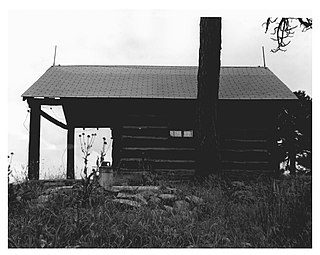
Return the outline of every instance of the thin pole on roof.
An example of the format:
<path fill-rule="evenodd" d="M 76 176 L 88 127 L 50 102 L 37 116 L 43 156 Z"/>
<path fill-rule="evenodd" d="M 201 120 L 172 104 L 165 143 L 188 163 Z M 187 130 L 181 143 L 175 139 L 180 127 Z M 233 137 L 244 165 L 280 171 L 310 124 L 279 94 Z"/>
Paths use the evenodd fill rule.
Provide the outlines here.
<path fill-rule="evenodd" d="M 56 53 L 57 45 L 55 45 L 54 57 L 53 66 L 55 66 Z"/>
<path fill-rule="evenodd" d="M 263 59 L 264 69 L 266 66 L 265 57 L 264 46 L 262 46 Z"/>

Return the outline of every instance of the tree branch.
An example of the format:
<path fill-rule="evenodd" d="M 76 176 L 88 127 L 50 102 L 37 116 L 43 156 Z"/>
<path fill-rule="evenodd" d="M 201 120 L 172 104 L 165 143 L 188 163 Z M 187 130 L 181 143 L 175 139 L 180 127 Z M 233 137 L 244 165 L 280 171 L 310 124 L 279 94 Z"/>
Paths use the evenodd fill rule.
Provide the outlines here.
<path fill-rule="evenodd" d="M 278 22 L 277 23 L 278 18 L 272 20 L 270 16 L 264 24 L 263 22 L 262 26 L 266 26 L 265 34 L 266 33 L 267 33 L 269 29 L 272 24 L 275 24 L 275 27 L 273 28 L 273 32 L 269 33 L 275 37 L 271 37 L 272 40 L 277 41 L 277 47 L 270 51 L 274 53 L 280 51 L 286 51 L 285 47 L 288 46 L 291 41 L 286 42 L 286 39 L 291 38 L 292 38 L 298 25 L 292 26 L 292 22 L 294 21 L 298 21 L 300 25 L 301 28 L 302 26 L 302 32 L 305 32 L 312 28 L 312 18 L 292 18 L 294 17 L 283 18 Z"/>

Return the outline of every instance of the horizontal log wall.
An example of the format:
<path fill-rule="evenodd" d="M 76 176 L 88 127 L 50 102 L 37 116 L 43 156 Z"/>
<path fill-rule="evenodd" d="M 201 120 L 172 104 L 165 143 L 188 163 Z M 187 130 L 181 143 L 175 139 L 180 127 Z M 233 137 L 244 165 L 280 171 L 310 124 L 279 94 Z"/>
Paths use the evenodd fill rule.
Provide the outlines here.
<path fill-rule="evenodd" d="M 196 101 L 181 99 L 172 100 L 160 99 L 130 99 L 86 100 L 82 102 L 69 100 L 66 104 L 66 113 L 70 121 L 77 127 L 111 127 L 113 139 L 113 167 L 122 171 L 141 171 L 145 168 L 169 176 L 177 175 L 181 179 L 185 176 L 191 176 L 195 168 L 195 138 L 170 138 L 170 130 L 195 130 L 196 108 Z M 219 104 L 219 129 L 221 137 L 221 145 L 222 167 L 224 172 L 265 172 L 272 173 L 276 167 L 274 160 L 274 130 L 275 112 L 279 107 L 278 102 L 253 100 L 244 101 L 238 100 L 221 100 Z M 147 163 L 142 163 L 143 159 Z"/>
<path fill-rule="evenodd" d="M 163 111 L 157 111 L 153 112 L 145 111 L 128 113 L 124 118 L 121 127 L 118 132 L 121 133 L 118 143 L 121 143 L 120 156 L 120 160 L 118 168 L 119 172 L 125 172 L 129 173 L 136 172 L 149 172 L 158 177 L 169 180 L 184 179 L 193 178 L 195 169 L 195 143 L 193 137 L 170 137 L 170 130 L 194 130 L 194 123 L 193 125 L 194 116 L 192 111 L 185 108 L 185 113 L 176 114 L 176 109 L 167 109 L 167 112 Z"/>
<path fill-rule="evenodd" d="M 249 101 L 230 102 L 221 102 L 219 114 L 220 126 L 220 136 L 221 164 L 223 174 L 231 178 L 256 178 L 261 175 L 272 175 L 276 171 L 273 157 L 275 142 L 274 130 L 275 126 L 275 109 L 272 105 L 273 102 Z"/>

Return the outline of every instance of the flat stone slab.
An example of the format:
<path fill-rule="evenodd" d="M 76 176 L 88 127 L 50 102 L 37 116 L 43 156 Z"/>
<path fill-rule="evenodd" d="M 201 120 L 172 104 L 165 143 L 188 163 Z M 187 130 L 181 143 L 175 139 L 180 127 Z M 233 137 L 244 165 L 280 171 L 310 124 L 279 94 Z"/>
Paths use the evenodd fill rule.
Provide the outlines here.
<path fill-rule="evenodd" d="M 130 194 L 122 193 L 118 193 L 117 198 L 122 199 L 130 199 L 128 200 L 132 199 L 136 200 L 136 201 L 141 203 L 145 205 L 147 205 L 148 204 L 145 198 L 140 194 Z"/>
<path fill-rule="evenodd" d="M 137 202 L 132 200 L 122 199 L 113 199 L 112 201 L 116 203 L 118 203 L 128 205 L 132 207 L 141 207 L 141 204 Z"/>
<path fill-rule="evenodd" d="M 158 186 L 112 186 L 111 189 L 111 191 L 115 192 L 126 191 L 135 191 L 137 192 L 150 190 L 148 191 L 157 191 L 161 188 Z"/>
<path fill-rule="evenodd" d="M 60 187 L 50 188 L 44 191 L 43 193 L 44 195 L 48 194 L 57 193 L 61 193 L 70 194 L 72 192 L 73 188 L 73 186 L 62 186 Z"/>
<path fill-rule="evenodd" d="M 175 200 L 176 198 L 176 196 L 172 194 L 160 194 L 158 197 L 164 200 Z"/>

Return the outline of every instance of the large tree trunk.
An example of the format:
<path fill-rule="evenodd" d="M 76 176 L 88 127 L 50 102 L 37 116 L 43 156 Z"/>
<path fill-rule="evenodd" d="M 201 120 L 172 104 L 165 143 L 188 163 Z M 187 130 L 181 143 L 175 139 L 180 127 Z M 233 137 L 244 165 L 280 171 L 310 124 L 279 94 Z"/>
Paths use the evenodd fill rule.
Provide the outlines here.
<path fill-rule="evenodd" d="M 217 175 L 220 171 L 220 163 L 219 144 L 217 122 L 218 95 L 219 89 L 220 63 L 221 39 L 221 18 L 204 18 L 202 17 L 200 21 L 200 46 L 199 55 L 198 80 L 198 92 L 197 99 L 198 103 L 197 116 L 197 166 L 196 173 L 201 176 L 206 176 L 213 173 Z"/>

